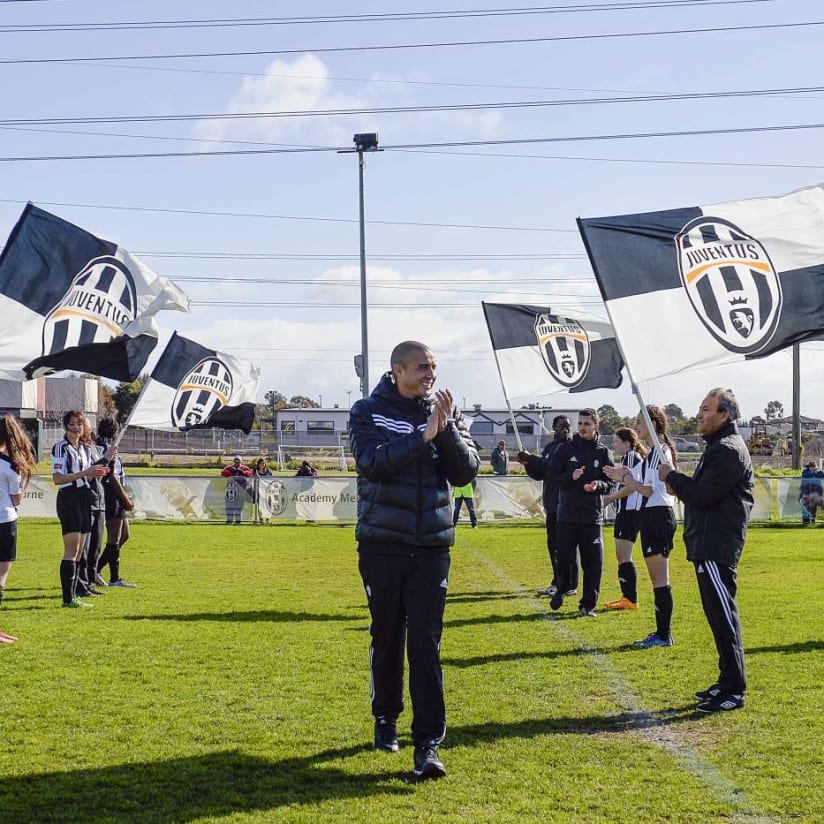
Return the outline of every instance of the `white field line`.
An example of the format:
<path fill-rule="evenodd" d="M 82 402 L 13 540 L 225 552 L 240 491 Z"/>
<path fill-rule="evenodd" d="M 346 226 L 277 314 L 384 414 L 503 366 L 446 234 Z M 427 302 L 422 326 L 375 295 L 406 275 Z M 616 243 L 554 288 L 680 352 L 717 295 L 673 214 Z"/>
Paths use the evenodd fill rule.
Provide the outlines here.
<path fill-rule="evenodd" d="M 538 599 L 529 596 L 521 585 L 510 578 L 502 569 L 472 546 L 468 541 L 462 540 L 463 547 L 479 561 L 509 589 L 517 593 L 522 593 L 535 611 L 543 615 L 548 623 L 563 639 L 587 653 L 588 660 L 594 669 L 603 675 L 615 701 L 626 712 L 635 718 L 631 725 L 642 739 L 660 748 L 680 762 L 685 769 L 708 787 L 716 798 L 736 810 L 730 824 L 777 824 L 776 820 L 756 810 L 748 801 L 743 791 L 723 775 L 684 740 L 674 727 L 667 725 L 667 721 L 644 709 L 641 698 L 614 667 L 608 655 L 594 648 L 570 629 L 565 622 L 555 620 Z"/>

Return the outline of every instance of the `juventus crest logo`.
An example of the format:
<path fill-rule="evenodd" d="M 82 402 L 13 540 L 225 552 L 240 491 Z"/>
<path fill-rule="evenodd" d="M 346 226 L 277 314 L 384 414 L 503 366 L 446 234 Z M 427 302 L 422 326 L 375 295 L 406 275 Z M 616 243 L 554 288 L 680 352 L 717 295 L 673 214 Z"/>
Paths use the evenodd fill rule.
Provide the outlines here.
<path fill-rule="evenodd" d="M 727 220 L 704 215 L 686 224 L 675 237 L 681 280 L 696 314 L 713 337 L 727 349 L 738 354 L 748 355 L 757 353 L 767 345 L 775 333 L 782 305 L 782 293 L 779 279 L 765 248 L 761 243 Z"/>
<path fill-rule="evenodd" d="M 137 299 L 132 274 L 123 262 L 112 256 L 102 256 L 90 260 L 74 278 L 62 299 L 53 307 L 44 320 L 42 332 L 42 355 L 46 356 L 69 348 L 100 343 L 107 343 L 121 334 L 123 328 L 135 319 Z"/>
<path fill-rule="evenodd" d="M 233 381 L 230 369 L 217 357 L 207 357 L 195 365 L 184 377 L 178 387 L 172 403 L 171 413 L 172 425 L 183 431 L 205 423 L 213 414 L 228 403 L 233 391 Z"/>
<path fill-rule="evenodd" d="M 579 385 L 586 375 L 590 362 L 590 343 L 586 332 L 578 321 L 546 313 L 536 316 L 534 330 L 543 361 L 553 378 L 565 387 L 570 388 Z"/>

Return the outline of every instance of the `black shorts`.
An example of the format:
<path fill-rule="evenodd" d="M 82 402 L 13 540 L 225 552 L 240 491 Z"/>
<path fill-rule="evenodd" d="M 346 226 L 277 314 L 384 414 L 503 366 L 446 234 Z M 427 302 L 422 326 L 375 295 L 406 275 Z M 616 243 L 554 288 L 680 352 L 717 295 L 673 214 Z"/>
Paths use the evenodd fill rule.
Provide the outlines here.
<path fill-rule="evenodd" d="M 642 551 L 644 556 L 662 555 L 668 557 L 673 547 L 673 540 L 676 529 L 676 521 L 673 509 L 667 506 L 644 507 L 640 512 L 640 530 Z"/>
<path fill-rule="evenodd" d="M 126 510 L 119 498 L 106 486 L 105 489 L 105 508 L 106 520 L 119 519 L 126 519 Z"/>
<path fill-rule="evenodd" d="M 16 560 L 17 538 L 17 520 L 12 521 L 0 524 L 0 562 L 11 562 Z"/>
<path fill-rule="evenodd" d="M 87 488 L 73 486 L 58 490 L 57 499 L 57 514 L 61 524 L 62 534 L 74 533 L 89 534 L 91 530 L 91 494 Z"/>
<path fill-rule="evenodd" d="M 634 543 L 639 533 L 640 525 L 639 510 L 625 510 L 617 513 L 614 523 L 614 538 L 629 541 Z"/>

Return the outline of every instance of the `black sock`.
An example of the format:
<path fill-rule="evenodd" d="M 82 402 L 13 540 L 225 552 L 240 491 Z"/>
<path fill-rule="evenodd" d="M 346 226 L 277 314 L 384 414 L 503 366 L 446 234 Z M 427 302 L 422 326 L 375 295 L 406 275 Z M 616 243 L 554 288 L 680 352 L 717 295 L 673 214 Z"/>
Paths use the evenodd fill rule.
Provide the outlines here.
<path fill-rule="evenodd" d="M 75 562 L 63 559 L 60 565 L 60 575 L 63 603 L 70 603 L 75 596 L 74 586 L 75 570 Z"/>
<path fill-rule="evenodd" d="M 618 567 L 618 576 L 619 582 L 623 596 L 633 603 L 638 603 L 637 590 L 637 577 L 635 565 L 632 561 L 620 563 Z"/>
<path fill-rule="evenodd" d="M 670 586 L 658 587 L 654 589 L 654 596 L 657 632 L 660 637 L 667 638 L 671 635 L 671 620 L 673 609 L 673 600 Z"/>
<path fill-rule="evenodd" d="M 111 545 L 112 552 L 109 559 L 110 573 L 110 579 L 112 582 L 120 580 L 119 562 L 120 560 L 120 549 L 119 545 Z"/>
<path fill-rule="evenodd" d="M 73 592 L 76 596 L 79 592 L 81 595 L 86 593 L 86 588 L 85 584 L 82 580 L 80 575 L 82 563 L 75 560 L 73 563 L 74 567 L 73 578 Z"/>

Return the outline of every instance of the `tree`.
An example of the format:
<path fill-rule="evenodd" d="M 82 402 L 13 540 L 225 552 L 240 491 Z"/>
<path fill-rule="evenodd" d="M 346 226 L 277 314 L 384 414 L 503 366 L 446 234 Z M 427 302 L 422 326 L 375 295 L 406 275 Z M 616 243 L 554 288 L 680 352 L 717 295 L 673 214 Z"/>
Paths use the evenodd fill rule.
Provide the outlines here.
<path fill-rule="evenodd" d="M 608 404 L 599 407 L 597 411 L 600 421 L 600 430 L 602 434 L 609 435 L 614 434 L 615 430 L 621 427 L 623 423 L 623 419 L 614 407 Z"/>
<path fill-rule="evenodd" d="M 117 412 L 116 404 L 113 391 L 111 387 L 100 380 L 98 383 L 98 419 L 115 417 Z"/>
<path fill-rule="evenodd" d="M 766 420 L 768 421 L 783 417 L 784 415 L 783 405 L 777 400 L 769 401 L 764 411 Z"/>
<path fill-rule="evenodd" d="M 120 382 L 112 394 L 112 398 L 117 410 L 116 417 L 118 422 L 122 423 L 127 419 L 135 404 L 142 388 L 148 378 L 148 375 L 143 375 L 131 382 Z"/>
<path fill-rule="evenodd" d="M 671 402 L 665 406 L 663 410 L 669 421 L 680 421 L 684 419 L 684 413 L 680 406 Z"/>
<path fill-rule="evenodd" d="M 319 408 L 319 404 L 306 396 L 296 395 L 289 398 L 289 404 L 291 407 L 302 408 Z"/>
<path fill-rule="evenodd" d="M 288 403 L 285 395 L 275 390 L 271 390 L 265 393 L 265 399 L 270 408 L 280 409 L 288 407 Z"/>

